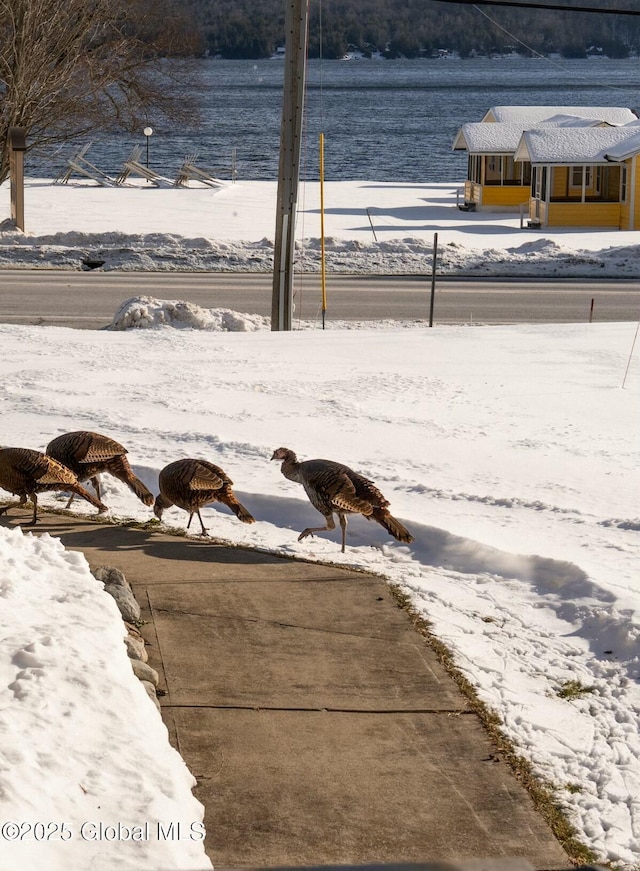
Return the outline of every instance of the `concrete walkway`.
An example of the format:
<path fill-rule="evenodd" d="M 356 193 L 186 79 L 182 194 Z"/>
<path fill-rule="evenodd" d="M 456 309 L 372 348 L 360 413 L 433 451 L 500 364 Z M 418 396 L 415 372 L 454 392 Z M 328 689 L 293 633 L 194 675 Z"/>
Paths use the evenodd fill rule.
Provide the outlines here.
<path fill-rule="evenodd" d="M 496 754 L 479 721 L 380 578 L 211 543 L 44 513 L 36 530 L 58 536 L 69 549 L 82 550 L 91 566 L 112 565 L 124 571 L 142 608 L 150 663 L 161 674 L 162 712 L 172 741 L 197 779 L 195 794 L 206 808 L 207 852 L 217 868 L 381 862 L 466 862 L 472 859 L 518 857 L 509 868 L 564 869 L 571 864 L 524 790 Z M 11 514 L 2 524 L 13 525 L 24 517 Z"/>

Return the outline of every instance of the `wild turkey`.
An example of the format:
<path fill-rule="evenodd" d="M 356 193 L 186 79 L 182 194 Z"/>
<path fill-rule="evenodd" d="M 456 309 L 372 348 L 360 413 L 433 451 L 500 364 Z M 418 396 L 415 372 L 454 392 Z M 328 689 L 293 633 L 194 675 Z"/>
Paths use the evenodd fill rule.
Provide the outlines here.
<path fill-rule="evenodd" d="M 207 461 L 198 459 L 183 459 L 173 462 L 162 469 L 159 475 L 160 494 L 155 499 L 154 512 L 157 518 L 161 519 L 164 510 L 174 504 L 189 513 L 188 530 L 194 514 L 199 518 L 204 536 L 207 532 L 200 514 L 200 508 L 209 502 L 220 502 L 228 506 L 243 523 L 254 523 L 255 519 L 236 498 L 232 490 L 232 481 L 221 468 Z"/>
<path fill-rule="evenodd" d="M 58 436 L 47 445 L 46 453 L 73 471 L 81 482 L 90 479 L 99 500 L 101 497 L 98 473 L 107 472 L 126 484 L 145 505 L 151 506 L 154 502 L 154 496 L 147 488 L 133 473 L 126 457 L 127 450 L 116 441 L 106 436 L 90 431 L 75 431 Z M 73 493 L 66 507 L 69 507 L 74 498 Z"/>
<path fill-rule="evenodd" d="M 346 466 L 334 461 L 319 459 L 298 462 L 296 455 L 291 449 L 279 448 L 273 453 L 272 460 L 282 460 L 281 472 L 289 480 L 302 484 L 312 504 L 326 518 L 326 526 L 304 529 L 298 537 L 299 541 L 316 532 L 336 529 L 333 514 L 337 513 L 342 533 L 342 552 L 345 553 L 347 514 L 359 513 L 383 526 L 393 537 L 402 542 L 411 543 L 414 538 L 403 525 L 386 510 L 389 503 L 371 481 Z"/>
<path fill-rule="evenodd" d="M 19 501 L 0 507 L 0 515 L 6 512 L 12 507 L 25 504 L 28 496 L 33 503 L 33 523 L 37 523 L 37 493 L 53 490 L 69 490 L 85 499 L 102 512 L 108 510 L 106 506 L 81 486 L 75 473 L 54 459 L 38 451 L 24 448 L 10 448 L 0 448 L 0 487 L 20 497 Z"/>

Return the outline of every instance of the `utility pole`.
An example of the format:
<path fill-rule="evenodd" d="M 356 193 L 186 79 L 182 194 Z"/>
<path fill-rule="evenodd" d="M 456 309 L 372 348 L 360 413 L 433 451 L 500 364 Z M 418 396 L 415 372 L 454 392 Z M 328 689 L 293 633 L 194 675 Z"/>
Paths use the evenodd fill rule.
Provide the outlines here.
<path fill-rule="evenodd" d="M 303 120 L 307 41 L 308 0 L 286 0 L 285 21 L 285 62 L 283 104 L 280 141 L 280 150 L 274 259 L 271 330 L 276 331 L 292 330 L 293 265 L 295 241 L 295 224 L 299 179 Z"/>

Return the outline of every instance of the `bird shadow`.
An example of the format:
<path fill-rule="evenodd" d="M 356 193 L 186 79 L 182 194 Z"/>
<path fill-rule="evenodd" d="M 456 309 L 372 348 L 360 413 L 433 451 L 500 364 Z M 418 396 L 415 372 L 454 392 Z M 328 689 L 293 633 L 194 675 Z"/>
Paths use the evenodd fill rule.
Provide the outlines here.
<path fill-rule="evenodd" d="M 214 502 L 202 511 L 212 538 L 170 537 L 153 520 L 146 525 L 103 524 L 99 516 L 72 517 L 61 514 L 46 514 L 46 519 L 35 527 L 27 524 L 25 530 L 59 537 L 66 548 L 113 554 L 137 549 L 146 555 L 160 559 L 204 563 L 220 563 L 244 565 L 279 564 L 295 556 L 303 561 L 330 562 L 348 568 L 353 550 L 376 548 L 393 560 L 396 567 L 403 561 L 418 563 L 425 569 L 444 570 L 458 574 L 461 582 L 478 578 L 515 580 L 532 587 L 544 603 L 572 627 L 572 634 L 584 639 L 597 658 L 629 659 L 626 669 L 632 679 L 638 679 L 637 656 L 628 650 L 630 622 L 626 615 L 615 612 L 615 596 L 594 583 L 583 569 L 574 563 L 533 554 L 512 553 L 470 538 L 456 535 L 444 529 L 398 517 L 408 527 L 415 540 L 409 545 L 395 542 L 381 526 L 359 515 L 349 515 L 346 555 L 340 553 L 341 533 L 339 527 L 300 544 L 300 555 L 296 555 L 297 537 L 305 527 L 322 525 L 323 518 L 306 500 L 282 495 L 264 495 L 236 490 L 236 496 L 259 521 L 277 527 L 279 534 L 268 533 L 265 553 L 265 535 L 257 548 L 216 541 L 216 516 L 232 514 L 226 506 Z M 11 528 L 23 526 L 30 517 L 31 509 L 14 509 L 11 515 L 0 515 L 0 527 Z M 323 541 L 314 560 L 313 541 Z M 335 554 L 324 545 L 328 542 L 335 543 Z M 380 562 L 376 560 L 373 571 L 381 571 Z M 287 548 L 285 553 L 277 553 L 277 547 Z"/>
<path fill-rule="evenodd" d="M 615 598 L 595 585 L 581 568 L 574 563 L 536 555 L 511 553 L 472 539 L 456 535 L 448 531 L 434 526 L 413 523 L 410 518 L 397 517 L 412 533 L 414 540 L 409 546 L 395 542 L 384 528 L 360 515 L 354 514 L 348 516 L 347 547 L 381 546 L 388 544 L 401 548 L 412 558 L 428 568 L 439 568 L 468 575 L 488 574 L 505 579 L 516 579 L 535 585 L 540 592 L 557 594 L 572 601 L 576 598 L 586 596 L 605 602 L 612 602 Z M 259 495 L 235 491 L 238 497 L 259 520 L 292 530 L 298 535 L 305 527 L 322 525 L 322 515 L 304 500 L 280 495 L 276 496 Z M 319 533 L 319 537 L 341 543 L 340 528 L 331 531 Z M 228 510 L 221 506 L 215 506 L 216 510 Z"/>
<path fill-rule="evenodd" d="M 25 527 L 25 531 L 59 538 L 66 549 L 115 554 L 137 550 L 149 557 L 165 560 L 211 563 L 240 564 L 245 565 L 283 562 L 283 557 L 247 548 L 221 544 L 212 538 L 179 536 L 168 537 L 160 525 L 152 521 L 147 526 L 103 523 L 102 518 L 94 516 L 76 517 L 46 513 L 36 526 L 24 524 L 24 515 L 17 511 L 14 515 L 0 515 L 0 527 L 11 529 Z"/>

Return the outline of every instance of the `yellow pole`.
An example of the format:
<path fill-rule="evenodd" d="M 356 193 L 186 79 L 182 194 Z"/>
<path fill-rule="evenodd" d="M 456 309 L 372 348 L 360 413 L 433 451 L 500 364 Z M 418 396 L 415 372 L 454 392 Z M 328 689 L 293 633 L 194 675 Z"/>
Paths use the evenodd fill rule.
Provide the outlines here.
<path fill-rule="evenodd" d="M 319 157 L 320 191 L 320 209 L 321 231 L 321 280 L 322 302 L 322 328 L 325 329 L 325 316 L 327 308 L 326 289 L 325 245 L 324 222 L 324 134 L 320 132 Z"/>

